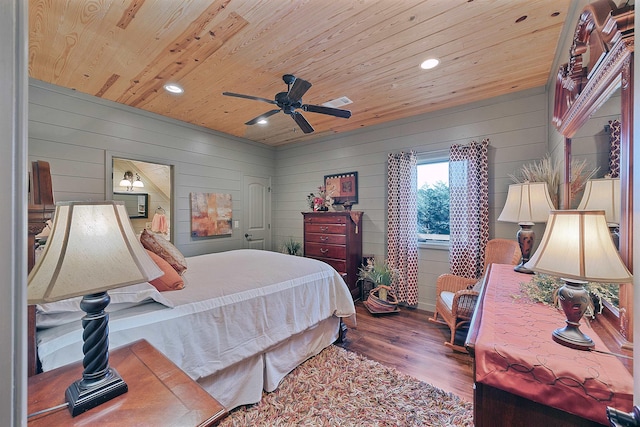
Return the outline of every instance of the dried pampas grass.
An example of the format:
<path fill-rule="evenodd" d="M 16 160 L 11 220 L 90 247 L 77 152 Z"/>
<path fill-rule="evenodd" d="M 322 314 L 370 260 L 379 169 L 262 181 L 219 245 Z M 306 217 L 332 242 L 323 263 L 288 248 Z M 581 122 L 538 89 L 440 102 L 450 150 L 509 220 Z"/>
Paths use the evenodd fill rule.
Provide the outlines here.
<path fill-rule="evenodd" d="M 520 175 L 509 174 L 509 176 L 515 183 L 534 182 L 546 182 L 553 205 L 557 210 L 559 198 L 559 189 L 562 182 L 561 171 L 561 162 L 558 160 L 554 162 L 548 153 L 544 158 L 537 162 L 521 166 Z M 586 160 L 580 161 L 574 158 L 571 162 L 571 171 L 570 194 L 571 200 L 575 200 L 575 195 L 582 191 L 587 181 L 593 177 L 597 172 L 599 168 L 588 169 L 588 165 Z"/>

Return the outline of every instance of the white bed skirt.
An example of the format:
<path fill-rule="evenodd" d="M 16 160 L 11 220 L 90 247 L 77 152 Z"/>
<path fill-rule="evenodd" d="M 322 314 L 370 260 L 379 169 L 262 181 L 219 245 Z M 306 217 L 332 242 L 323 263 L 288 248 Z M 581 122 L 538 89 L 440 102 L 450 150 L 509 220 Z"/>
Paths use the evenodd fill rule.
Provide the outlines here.
<path fill-rule="evenodd" d="M 338 339 L 339 321 L 338 317 L 331 317 L 310 328 L 304 332 L 293 336 L 283 342 L 278 344 L 263 354 L 254 356 L 207 377 L 198 379 L 199 384 L 229 410 L 242 405 L 253 404 L 261 400 L 263 391 L 270 392 L 274 391 L 285 376 L 301 363 L 319 353 Z"/>

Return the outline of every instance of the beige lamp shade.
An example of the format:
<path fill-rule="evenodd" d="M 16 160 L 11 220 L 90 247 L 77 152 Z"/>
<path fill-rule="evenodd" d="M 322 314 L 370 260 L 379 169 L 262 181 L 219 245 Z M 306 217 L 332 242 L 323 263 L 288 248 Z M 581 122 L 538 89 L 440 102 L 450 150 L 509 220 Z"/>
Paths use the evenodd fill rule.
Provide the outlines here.
<path fill-rule="evenodd" d="M 39 261 L 29 274 L 27 291 L 29 304 L 45 303 L 87 294 L 91 294 L 155 279 L 164 273 L 148 255 L 134 233 L 128 215 L 122 202 L 70 202 L 57 204 L 51 233 L 47 241 L 44 252 Z"/>
<path fill-rule="evenodd" d="M 580 210 L 604 210 L 607 223 L 618 225 L 620 221 L 621 196 L 620 179 L 616 178 L 589 179 L 586 183 L 582 199 L 577 209 Z"/>
<path fill-rule="evenodd" d="M 545 182 L 527 182 L 509 185 L 506 203 L 497 221 L 517 223 L 539 223 L 546 222 L 549 216 L 549 212 L 554 208 Z"/>
<path fill-rule="evenodd" d="M 613 243 L 606 221 L 604 211 L 557 210 L 551 211 L 545 232 L 538 249 L 525 266 L 536 272 L 577 280 L 610 283 L 630 283 L 633 277 L 622 261 Z"/>

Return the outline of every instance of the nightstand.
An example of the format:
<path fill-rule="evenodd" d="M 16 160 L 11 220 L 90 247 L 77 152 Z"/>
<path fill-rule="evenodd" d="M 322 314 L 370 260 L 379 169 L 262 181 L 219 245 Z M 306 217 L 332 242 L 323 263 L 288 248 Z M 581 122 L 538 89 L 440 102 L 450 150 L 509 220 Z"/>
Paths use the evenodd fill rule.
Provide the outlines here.
<path fill-rule="evenodd" d="M 33 417 L 27 421 L 29 426 L 119 425 L 190 426 L 212 426 L 227 415 L 225 408 L 172 362 L 144 339 L 111 351 L 109 355 L 110 365 L 116 369 L 128 385 L 128 392 L 75 417 L 71 417 L 68 408 L 64 408 Z M 73 382 L 81 377 L 83 369 L 81 361 L 43 373 L 28 378 L 28 414 L 65 403 L 65 390 Z"/>

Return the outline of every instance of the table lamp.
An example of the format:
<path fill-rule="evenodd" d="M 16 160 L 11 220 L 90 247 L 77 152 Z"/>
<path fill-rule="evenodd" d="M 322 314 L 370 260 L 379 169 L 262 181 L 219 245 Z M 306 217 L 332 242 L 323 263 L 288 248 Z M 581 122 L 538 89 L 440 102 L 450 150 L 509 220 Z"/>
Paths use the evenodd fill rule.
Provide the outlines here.
<path fill-rule="evenodd" d="M 567 318 L 565 327 L 557 329 L 552 333 L 553 340 L 572 349 L 587 350 L 593 348 L 594 344 L 591 338 L 581 332 L 579 328 L 579 322 L 588 307 L 591 298 L 584 286 L 587 282 L 628 283 L 632 281 L 632 276 L 622 261 L 612 241 L 607 225 L 604 211 L 600 210 L 581 211 L 577 210 L 557 210 L 550 213 L 546 229 L 537 251 L 525 266 L 535 272 L 561 277 L 565 284 L 558 290 L 558 297 L 562 308 Z"/>
<path fill-rule="evenodd" d="M 606 221 L 610 231 L 615 246 L 619 248 L 619 235 L 617 231 L 620 223 L 621 193 L 620 178 L 608 178 L 604 178 L 588 180 L 585 185 L 583 196 L 577 210 L 604 210 Z"/>
<path fill-rule="evenodd" d="M 509 185 L 506 203 L 498 219 L 500 221 L 518 223 L 521 229 L 517 232 L 517 238 L 522 255 L 521 263 L 514 267 L 515 271 L 523 273 L 532 274 L 533 272 L 524 266 L 530 257 L 535 241 L 535 234 L 532 228 L 535 223 L 546 222 L 549 216 L 549 211 L 554 208 L 545 182 L 526 182 Z"/>
<path fill-rule="evenodd" d="M 46 303 L 83 295 L 80 306 L 86 313 L 82 320 L 83 330 L 83 377 L 70 385 L 65 393 L 71 415 L 75 416 L 126 392 L 128 387 L 117 371 L 109 366 L 108 343 L 108 313 L 104 312 L 110 301 L 108 290 L 151 280 L 164 274 L 148 255 L 134 233 L 128 215 L 122 202 L 68 202 L 56 204 L 52 229 L 43 254 L 28 276 L 28 304 Z"/>

